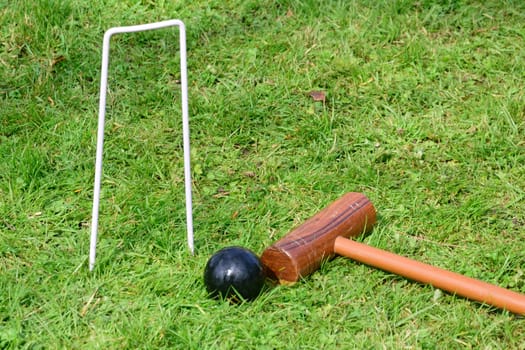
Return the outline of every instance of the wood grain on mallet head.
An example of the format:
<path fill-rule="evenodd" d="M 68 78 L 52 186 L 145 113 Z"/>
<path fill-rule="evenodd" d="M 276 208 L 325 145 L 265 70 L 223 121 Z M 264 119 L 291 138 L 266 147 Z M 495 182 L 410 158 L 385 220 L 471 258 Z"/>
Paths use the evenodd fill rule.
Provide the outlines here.
<path fill-rule="evenodd" d="M 346 194 L 332 203 L 327 207 L 295 229 L 283 238 L 265 250 L 261 256 L 261 260 L 269 277 L 278 280 L 282 283 L 293 283 L 318 269 L 323 261 L 334 255 L 334 243 L 337 236 L 353 237 L 371 230 L 376 221 L 376 210 L 368 198 L 364 194 L 351 192 Z"/>

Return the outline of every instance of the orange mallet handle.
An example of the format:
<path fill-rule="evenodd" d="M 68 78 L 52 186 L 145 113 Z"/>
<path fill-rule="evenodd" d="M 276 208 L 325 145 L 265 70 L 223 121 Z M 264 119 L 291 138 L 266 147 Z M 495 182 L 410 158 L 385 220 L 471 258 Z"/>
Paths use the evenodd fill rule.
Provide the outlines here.
<path fill-rule="evenodd" d="M 525 295 L 491 284 L 456 273 L 423 263 L 354 241 L 340 236 L 335 239 L 334 248 L 334 252 L 338 254 L 368 265 L 405 277 L 412 280 L 431 285 L 445 291 L 490 305 L 505 309 L 516 314 L 525 314 Z"/>

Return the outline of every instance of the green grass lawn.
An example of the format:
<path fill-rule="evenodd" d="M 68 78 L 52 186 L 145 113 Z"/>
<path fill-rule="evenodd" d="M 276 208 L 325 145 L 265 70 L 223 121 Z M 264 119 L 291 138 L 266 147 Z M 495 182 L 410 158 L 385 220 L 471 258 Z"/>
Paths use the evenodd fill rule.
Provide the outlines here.
<path fill-rule="evenodd" d="M 0 0 L 0 347 L 4 349 L 354 349 L 525 349 L 525 319 L 339 257 L 323 265 L 320 270 L 297 284 L 273 288 L 253 302 L 235 306 L 207 298 L 202 279 L 203 268 L 212 253 L 228 245 L 242 245 L 258 253 L 347 191 L 364 192 L 376 206 L 379 217 L 374 231 L 362 240 L 368 244 L 524 293 L 525 293 L 525 29 L 525 3 L 521 1 L 424 0 L 420 1 L 327 1 L 297 0 L 167 1 Z M 186 249 L 179 78 L 178 33 L 176 28 L 113 37 L 112 42 L 98 256 L 95 272 L 89 273 L 87 264 L 92 198 L 102 36 L 109 27 L 172 19 L 181 18 L 187 25 L 196 254 L 192 257 Z M 313 101 L 310 91 L 324 91 L 326 102 Z"/>

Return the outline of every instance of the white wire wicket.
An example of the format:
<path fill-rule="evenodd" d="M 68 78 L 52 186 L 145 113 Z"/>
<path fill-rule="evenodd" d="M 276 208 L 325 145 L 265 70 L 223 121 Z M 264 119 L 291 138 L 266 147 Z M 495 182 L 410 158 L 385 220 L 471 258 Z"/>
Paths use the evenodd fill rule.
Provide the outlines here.
<path fill-rule="evenodd" d="M 100 92 L 97 143 L 93 202 L 89 259 L 89 270 L 93 271 L 95 264 L 98 227 L 100 194 L 101 184 L 103 152 L 105 117 L 110 44 L 110 39 L 114 34 L 140 32 L 175 26 L 179 26 L 180 50 L 180 60 L 182 115 L 183 147 L 184 167 L 187 233 L 187 240 L 190 252 L 194 253 L 193 223 L 192 208 L 192 199 L 190 157 L 190 147 L 189 124 L 188 99 L 187 65 L 186 58 L 186 36 L 185 25 L 181 20 L 175 19 L 160 22 L 130 26 L 111 28 L 105 32 L 103 40 Z"/>

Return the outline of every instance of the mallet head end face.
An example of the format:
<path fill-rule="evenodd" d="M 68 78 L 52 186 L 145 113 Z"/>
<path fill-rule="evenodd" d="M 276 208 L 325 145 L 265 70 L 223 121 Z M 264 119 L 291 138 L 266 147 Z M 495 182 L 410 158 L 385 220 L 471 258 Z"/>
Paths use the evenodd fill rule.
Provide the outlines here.
<path fill-rule="evenodd" d="M 300 276 L 300 272 L 297 267 L 297 265 L 293 257 L 288 254 L 286 250 L 282 250 L 277 246 L 273 245 L 265 250 L 261 257 L 266 275 L 269 279 L 280 282 L 278 284 L 293 284 L 299 280 Z"/>

